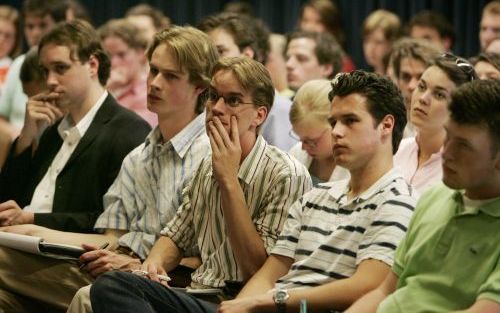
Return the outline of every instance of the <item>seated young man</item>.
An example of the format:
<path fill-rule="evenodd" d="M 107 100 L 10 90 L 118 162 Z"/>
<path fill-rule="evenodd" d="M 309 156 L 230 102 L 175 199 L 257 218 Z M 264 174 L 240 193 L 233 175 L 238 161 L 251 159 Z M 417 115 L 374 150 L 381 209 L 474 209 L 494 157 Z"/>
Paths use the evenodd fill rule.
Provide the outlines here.
<path fill-rule="evenodd" d="M 176 266 L 185 250 L 197 245 L 200 251 L 202 264 L 192 275 L 192 289 L 222 288 L 228 280 L 246 281 L 262 266 L 275 243 L 291 204 L 311 188 L 311 181 L 306 168 L 297 161 L 277 148 L 267 144 L 258 133 L 258 129 L 265 120 L 273 100 L 274 91 L 269 74 L 263 65 L 247 57 L 221 58 L 214 68 L 207 106 L 207 131 L 211 142 L 212 156 L 206 158 L 184 192 L 184 200 L 175 217 L 162 232 L 163 236 L 156 243 L 142 267 L 149 272 L 149 279 L 128 273 L 112 272 L 101 276 L 91 288 L 92 309 L 96 312 L 108 311 L 119 312 L 158 312 L 166 310 L 173 312 L 196 312 L 197 308 L 216 305 L 203 302 L 185 293 L 173 290 L 159 283 L 157 274 L 163 274 Z"/>
<path fill-rule="evenodd" d="M 97 218 L 103 211 L 102 197 L 116 178 L 124 157 L 144 140 L 151 128 L 142 118 L 120 106 L 104 87 L 109 75 L 109 59 L 102 49 L 96 32 L 88 22 L 76 21 L 60 24 L 42 38 L 39 45 L 40 64 L 45 74 L 47 90 L 35 95 L 28 100 L 24 125 L 19 136 L 13 144 L 7 160 L 0 174 L 0 226 L 23 224 L 34 224 L 66 231 L 91 232 Z"/>
<path fill-rule="evenodd" d="M 339 74 L 333 81 L 329 97 L 332 102 L 330 118 L 335 163 L 349 170 L 351 178 L 347 180 L 324 184 L 308 193 L 292 206 L 283 230 L 277 243 L 266 263 L 244 288 L 235 300 L 222 303 L 219 312 L 298 312 L 301 299 L 307 300 L 307 307 L 313 311 L 343 310 L 368 291 L 374 288 L 381 282 L 392 265 L 395 248 L 404 235 L 416 201 L 411 188 L 407 185 L 399 172 L 393 168 L 392 157 L 400 142 L 406 122 L 403 99 L 396 86 L 387 78 L 360 71 L 356 71 L 349 74 Z"/>
<path fill-rule="evenodd" d="M 57 308 L 66 309 L 77 290 L 91 282 L 101 273 L 114 269 L 129 271 L 141 268 L 141 261 L 147 257 L 161 230 L 174 216 L 182 201 L 182 191 L 206 154 L 210 152 L 209 141 L 205 131 L 205 101 L 212 68 L 218 58 L 217 50 L 207 35 L 191 27 L 172 27 L 157 34 L 147 54 L 150 65 L 148 80 L 148 107 L 158 118 L 159 125 L 147 136 L 146 141 L 126 156 L 118 176 L 103 198 L 105 209 L 93 227 L 103 234 L 87 234 L 63 232 L 33 225 L 21 225 L 11 226 L 3 230 L 37 236 L 51 242 L 79 245 L 85 243 L 89 251 L 81 256 L 80 260 L 88 264 L 80 269 L 74 263 L 37 256 L 11 249 L 0 247 L 0 307 L 15 312 L 34 312 L 28 305 L 37 300 Z M 86 302 L 81 300 L 75 308 L 75 312 L 82 312 L 91 305 L 88 296 Z M 107 250 L 96 248 L 105 241 L 115 243 Z M 1 296 L 8 293 L 11 297 Z"/>
<path fill-rule="evenodd" d="M 354 304 L 347 312 L 451 312 L 500 312 L 500 199 L 500 84 L 494 80 L 466 83 L 453 92 L 449 108 L 451 115 L 446 127 L 447 135 L 443 152 L 443 185 L 432 188 L 420 198 L 406 237 L 396 251 L 394 266 L 380 286 Z"/>

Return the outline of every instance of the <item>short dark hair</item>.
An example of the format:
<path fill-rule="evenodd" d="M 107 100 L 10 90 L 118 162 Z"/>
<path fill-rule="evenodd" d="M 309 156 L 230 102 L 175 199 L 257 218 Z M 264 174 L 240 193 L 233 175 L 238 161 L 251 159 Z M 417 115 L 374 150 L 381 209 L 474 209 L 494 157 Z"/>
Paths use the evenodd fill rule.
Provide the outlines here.
<path fill-rule="evenodd" d="M 467 82 L 478 79 L 477 73 L 475 71 L 473 65 L 466 60 L 449 53 L 445 53 L 435 59 L 434 65 L 440 68 L 447 76 L 457 87 Z"/>
<path fill-rule="evenodd" d="M 336 95 L 342 97 L 356 93 L 366 98 L 367 109 L 375 121 L 377 126 L 382 121 L 385 116 L 390 115 L 394 117 L 395 122 L 392 135 L 392 140 L 393 154 L 397 152 L 402 137 L 407 120 L 403 97 L 397 86 L 388 78 L 374 73 L 369 73 L 361 70 L 357 70 L 350 73 L 339 73 L 332 81 L 332 89 L 328 96 L 331 102 Z"/>
<path fill-rule="evenodd" d="M 289 45 L 292 40 L 296 39 L 305 38 L 310 39 L 315 42 L 315 47 L 314 51 L 319 64 L 323 65 L 327 64 L 331 64 L 333 66 L 333 70 L 331 74 L 328 78 L 332 79 L 334 76 L 342 70 L 342 49 L 335 38 L 329 33 L 320 33 L 308 31 L 297 31 L 290 33 L 287 37 L 287 41 L 285 51 L 287 51 Z"/>
<path fill-rule="evenodd" d="M 91 56 L 93 56 L 99 61 L 98 74 L 99 83 L 104 86 L 109 78 L 110 70 L 110 61 L 108 56 L 104 51 L 100 43 L 97 31 L 86 21 L 77 19 L 69 22 L 65 22 L 58 24 L 48 33 L 44 36 L 42 38 L 39 45 L 38 51 L 42 51 L 43 47 L 49 44 L 53 44 L 61 46 L 65 46 L 70 49 L 72 57 L 78 57 L 78 60 L 84 63 L 88 62 Z"/>
<path fill-rule="evenodd" d="M 452 92 L 449 108 L 451 120 L 458 124 L 485 127 L 488 131 L 494 145 L 495 151 L 500 148 L 500 83 L 495 80 L 477 80 L 464 84 Z"/>
<path fill-rule="evenodd" d="M 405 37 L 400 39 L 396 42 L 392 48 L 390 56 L 389 61 L 393 68 L 395 76 L 399 79 L 401 74 L 401 63 L 403 59 L 408 58 L 416 60 L 423 63 L 427 67 L 433 64 L 435 59 L 440 53 L 439 48 L 434 44 L 426 40 L 422 39 L 418 39 Z"/>
<path fill-rule="evenodd" d="M 66 20 L 66 12 L 70 7 L 70 2 L 63 0 L 24 0 L 22 7 L 22 16 L 25 20 L 27 15 L 32 15 L 43 17 L 49 14 L 55 22 L 60 22 Z"/>
<path fill-rule="evenodd" d="M 162 11 L 147 4 L 142 3 L 128 9 L 125 14 L 125 17 L 143 15 L 150 17 L 152 21 L 155 28 L 159 31 L 165 28 L 170 27 L 171 23 L 170 19 L 162 13 Z"/>
<path fill-rule="evenodd" d="M 40 82 L 44 83 L 45 79 L 45 75 L 39 64 L 38 50 L 36 47 L 32 47 L 25 55 L 25 57 L 20 69 L 20 73 L 19 76 L 22 83 L 36 82 Z"/>
<path fill-rule="evenodd" d="M 443 15 L 439 13 L 427 10 L 419 12 L 412 17 L 408 25 L 408 32 L 415 26 L 428 27 L 436 30 L 441 38 L 448 38 L 451 40 L 452 46 L 455 39 L 455 32 L 453 27 L 447 18 Z"/>
<path fill-rule="evenodd" d="M 314 9 L 320 16 L 321 22 L 330 34 L 332 34 L 338 43 L 343 46 L 345 42 L 345 37 L 344 33 L 342 29 L 342 20 L 340 11 L 337 6 L 336 3 L 331 0 L 309 0 L 304 3 L 300 10 L 299 19 L 299 23 L 303 16 L 306 7 Z"/>
<path fill-rule="evenodd" d="M 495 53 L 491 52 L 483 52 L 476 56 L 469 59 L 471 63 L 475 66 L 478 62 L 485 62 L 490 64 L 495 67 L 499 72 L 500 70 L 500 54 Z"/>
<path fill-rule="evenodd" d="M 206 33 L 218 28 L 221 28 L 231 34 L 235 43 L 239 47 L 240 51 L 247 47 L 251 48 L 254 52 L 254 59 L 263 64 L 265 64 L 270 50 L 269 35 L 269 31 L 262 21 L 247 15 L 228 12 L 224 12 L 206 17 L 197 25 L 197 28 Z"/>

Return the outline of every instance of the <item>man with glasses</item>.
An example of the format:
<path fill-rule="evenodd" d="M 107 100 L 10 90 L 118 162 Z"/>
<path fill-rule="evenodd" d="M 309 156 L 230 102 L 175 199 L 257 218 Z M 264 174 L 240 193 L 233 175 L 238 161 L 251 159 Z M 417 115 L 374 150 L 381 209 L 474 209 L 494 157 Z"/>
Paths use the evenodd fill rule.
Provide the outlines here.
<path fill-rule="evenodd" d="M 202 264 L 192 275 L 192 288 L 196 290 L 211 288 L 223 288 L 229 280 L 242 282 L 246 281 L 261 267 L 275 243 L 291 204 L 311 188 L 311 182 L 306 169 L 297 161 L 275 147 L 268 145 L 258 132 L 273 102 L 274 90 L 269 74 L 262 64 L 246 57 L 222 58 L 214 67 L 207 105 L 206 129 L 210 140 L 213 155 L 206 157 L 183 193 L 183 202 L 173 220 L 163 229 L 161 238 L 156 242 L 142 268 L 147 272 L 146 277 L 120 272 L 111 272 L 99 278 L 91 288 L 92 309 L 96 312 L 154 312 L 166 311 L 179 312 L 201 312 L 205 309 L 214 308 L 214 304 L 198 300 L 190 295 L 161 285 L 158 275 L 168 272 L 177 265 L 185 250 L 197 245 L 200 252 Z"/>
<path fill-rule="evenodd" d="M 347 312 L 470 312 L 500 312 L 500 231 L 500 136 L 500 84 L 493 80 L 478 80 L 462 85 L 451 94 L 450 117 L 445 127 L 447 135 L 443 151 L 443 183 L 426 192 L 420 199 L 406 237 L 397 249 L 394 265 L 382 284 L 353 305 Z"/>

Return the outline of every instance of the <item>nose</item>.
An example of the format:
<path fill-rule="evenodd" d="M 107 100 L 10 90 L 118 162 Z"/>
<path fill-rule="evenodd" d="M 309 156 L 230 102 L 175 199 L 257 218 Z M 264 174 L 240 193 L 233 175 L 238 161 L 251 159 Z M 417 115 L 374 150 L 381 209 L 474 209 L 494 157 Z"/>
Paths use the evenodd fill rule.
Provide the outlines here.
<path fill-rule="evenodd" d="M 212 104 L 212 110 L 214 113 L 221 114 L 225 111 L 226 107 L 223 97 L 219 97 L 216 102 Z"/>
<path fill-rule="evenodd" d="M 158 73 L 158 74 L 154 76 L 150 73 L 149 80 L 148 78 L 149 88 L 156 90 L 158 90 L 160 89 L 161 81 L 161 74 Z"/>
<path fill-rule="evenodd" d="M 426 90 L 419 96 L 418 101 L 420 104 L 429 105 L 430 103 L 430 91 L 428 90 Z"/>
<path fill-rule="evenodd" d="M 294 63 L 294 59 L 295 58 L 291 57 L 287 59 L 285 63 L 287 71 L 291 71 L 293 69 L 295 62 Z"/>
<path fill-rule="evenodd" d="M 111 68 L 116 68 L 119 64 L 119 60 L 118 56 L 114 55 L 115 56 L 111 56 Z"/>
<path fill-rule="evenodd" d="M 418 84 L 418 81 L 419 79 L 415 77 L 412 77 L 408 85 L 408 88 L 410 92 L 413 92 L 416 88 Z"/>
<path fill-rule="evenodd" d="M 54 88 L 57 87 L 58 83 L 56 75 L 51 71 L 49 71 L 47 72 L 46 83 L 50 90 L 56 89 Z"/>
<path fill-rule="evenodd" d="M 331 133 L 333 141 L 336 138 L 340 138 L 344 136 L 345 127 L 341 124 L 343 123 L 337 122 L 332 128 Z"/>

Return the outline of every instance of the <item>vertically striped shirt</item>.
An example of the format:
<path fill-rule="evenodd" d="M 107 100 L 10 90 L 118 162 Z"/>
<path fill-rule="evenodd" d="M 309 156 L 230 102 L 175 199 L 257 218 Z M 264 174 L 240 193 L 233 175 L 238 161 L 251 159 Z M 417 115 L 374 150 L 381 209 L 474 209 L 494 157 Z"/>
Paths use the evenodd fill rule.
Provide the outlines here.
<path fill-rule="evenodd" d="M 161 233 L 171 238 L 179 248 L 185 250 L 197 245 L 201 254 L 202 264 L 192 275 L 193 286 L 202 285 L 212 287 L 220 287 L 224 285 L 224 280 L 243 280 L 230 244 L 222 211 L 220 190 L 217 182 L 212 172 L 212 162 L 211 157 L 207 157 L 201 164 L 199 169 L 183 193 L 183 202 L 175 217 Z M 251 152 L 243 161 L 239 169 L 238 176 L 251 217 L 268 253 L 273 247 L 287 215 L 290 205 L 307 191 L 311 189 L 312 184 L 306 168 L 296 160 L 277 148 L 267 144 L 263 138 L 259 136 Z"/>
<path fill-rule="evenodd" d="M 128 233 L 119 238 L 119 245 L 128 247 L 142 258 L 146 258 L 154 243 L 165 226 L 174 216 L 181 203 L 182 191 L 198 167 L 203 157 L 210 153 L 210 146 L 204 124 L 205 117 L 202 113 L 170 140 L 162 144 L 160 131 L 157 126 L 148 136 L 145 142 L 127 155 L 123 162 L 118 176 L 104 197 L 104 204 L 105 210 L 98 219 L 95 225 L 95 230 L 115 229 L 128 230 Z"/>
<path fill-rule="evenodd" d="M 348 200 L 349 180 L 333 182 L 322 184 L 305 195 L 290 208 L 289 214 L 279 239 L 271 253 L 292 258 L 294 262 L 288 273 L 277 281 L 276 287 L 290 289 L 322 285 L 331 281 L 350 277 L 354 274 L 358 266 L 363 260 L 370 259 L 379 260 L 392 267 L 396 247 L 404 236 L 416 203 L 412 188 L 408 185 L 397 170 L 393 169 L 382 177 L 367 190 L 355 198 Z"/>

